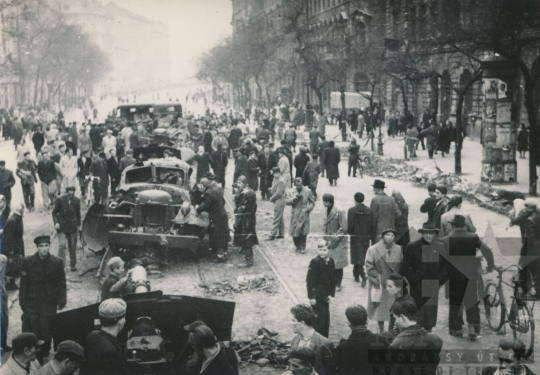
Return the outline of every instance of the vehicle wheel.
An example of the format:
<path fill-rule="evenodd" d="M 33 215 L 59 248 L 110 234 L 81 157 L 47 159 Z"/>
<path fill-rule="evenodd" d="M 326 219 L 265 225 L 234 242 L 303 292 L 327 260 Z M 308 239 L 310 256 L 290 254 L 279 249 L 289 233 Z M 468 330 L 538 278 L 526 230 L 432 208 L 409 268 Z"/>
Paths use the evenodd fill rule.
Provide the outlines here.
<path fill-rule="evenodd" d="M 524 359 L 530 357 L 534 350 L 534 336 L 535 326 L 534 317 L 529 307 L 526 303 L 520 303 L 519 305 L 515 304 L 513 305 L 517 310 L 514 315 L 513 311 L 510 315 L 510 325 L 512 329 L 514 338 L 519 340 L 526 345 L 526 350 L 524 355 Z"/>
<path fill-rule="evenodd" d="M 495 283 L 489 283 L 485 289 L 484 304 L 486 317 L 490 327 L 497 332 L 501 330 L 505 322 L 506 314 L 506 310 L 499 291 Z"/>

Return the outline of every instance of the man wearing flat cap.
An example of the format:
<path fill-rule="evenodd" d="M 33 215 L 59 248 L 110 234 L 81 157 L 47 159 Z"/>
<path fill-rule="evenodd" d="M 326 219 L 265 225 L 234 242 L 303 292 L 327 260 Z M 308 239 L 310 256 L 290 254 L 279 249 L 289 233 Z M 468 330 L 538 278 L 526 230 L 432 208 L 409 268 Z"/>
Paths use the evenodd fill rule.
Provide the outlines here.
<path fill-rule="evenodd" d="M 73 375 L 80 367 L 81 363 L 84 359 L 84 351 L 83 347 L 74 341 L 70 340 L 62 341 L 57 347 L 57 350 L 52 360 L 47 363 L 39 370 L 38 375 Z"/>
<path fill-rule="evenodd" d="M 417 323 L 429 332 L 436 325 L 438 306 L 439 287 L 446 283 L 448 279 L 447 274 L 447 264 L 444 246 L 439 241 L 435 241 L 440 231 L 433 224 L 426 222 L 418 232 L 422 234 L 422 238 L 416 241 L 410 242 L 405 249 L 402 267 L 402 275 L 409 281 L 410 295 L 414 300 L 418 309 L 417 318 Z"/>
<path fill-rule="evenodd" d="M 101 325 L 101 329 L 90 332 L 85 340 L 85 361 L 83 365 L 84 375 L 123 375 L 127 374 L 127 364 L 122 347 L 117 337 L 119 333 L 123 328 L 126 321 L 125 317 L 127 306 L 123 299 L 112 298 L 104 301 L 99 305 L 99 318 Z"/>
<path fill-rule="evenodd" d="M 38 375 L 41 366 L 37 359 L 39 350 L 44 343 L 44 341 L 38 339 L 38 337 L 33 333 L 22 333 L 14 338 L 12 342 L 13 352 L 9 358 L 2 366 L 1 371 L 2 375 Z"/>
<path fill-rule="evenodd" d="M 58 235 L 59 249 L 58 254 L 65 262 L 66 254 L 66 248 L 69 248 L 71 271 L 76 271 L 76 258 L 77 236 L 78 233 L 81 229 L 81 219 L 80 202 L 79 198 L 75 197 L 75 186 L 68 186 L 66 189 L 66 194 L 59 197 L 56 201 L 52 211 L 52 215 Z"/>
<path fill-rule="evenodd" d="M 39 355 L 42 358 L 47 356 L 50 350 L 51 342 L 51 334 L 49 324 L 49 317 L 65 307 L 67 301 L 66 282 L 64 267 L 64 262 L 59 258 L 49 253 L 50 241 L 50 236 L 39 236 L 34 239 L 38 251 L 33 255 L 23 258 L 19 296 L 19 303 L 23 312 L 22 319 L 22 331 L 35 333 L 39 338 L 45 342 Z"/>
<path fill-rule="evenodd" d="M 376 196 L 372 200 L 370 205 L 373 215 L 373 223 L 375 242 L 380 240 L 382 231 L 389 227 L 393 227 L 395 224 L 395 220 L 401 217 L 401 212 L 394 198 L 389 196 L 384 192 L 385 186 L 385 182 L 381 180 L 376 179 L 373 185 L 373 189 Z"/>
<path fill-rule="evenodd" d="M 283 373 L 282 375 L 318 375 L 314 368 L 316 360 L 316 352 L 311 348 L 307 346 L 303 346 L 292 349 L 289 355 L 288 364 L 289 370 Z"/>
<path fill-rule="evenodd" d="M 482 257 L 486 258 L 488 274 L 495 267 L 493 254 L 489 246 L 484 243 L 475 233 L 469 233 L 466 228 L 466 217 L 456 214 L 451 222 L 453 228 L 449 235 L 441 240 L 444 244 L 447 261 L 447 270 L 449 281 L 449 334 L 458 337 L 462 337 L 463 316 L 465 312 L 469 326 L 468 334 L 471 341 L 480 338 L 480 311 L 479 307 L 480 297 L 478 293 L 478 282 L 482 279 L 479 271 Z M 477 254 L 477 248 L 481 254 Z"/>

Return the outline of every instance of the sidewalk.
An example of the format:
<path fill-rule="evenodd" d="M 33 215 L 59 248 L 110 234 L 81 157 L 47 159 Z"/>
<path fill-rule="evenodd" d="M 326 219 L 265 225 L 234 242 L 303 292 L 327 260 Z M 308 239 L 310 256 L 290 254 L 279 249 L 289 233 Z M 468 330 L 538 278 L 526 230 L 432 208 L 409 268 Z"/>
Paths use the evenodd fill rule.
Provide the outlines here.
<path fill-rule="evenodd" d="M 469 138 L 465 138 L 462 151 L 462 173 L 461 177 L 474 184 L 481 183 L 482 153 L 483 148 L 478 139 L 472 140 Z M 413 161 L 408 161 L 407 164 L 426 170 L 437 167 L 445 173 L 453 174 L 455 169 L 455 163 L 454 154 L 456 144 L 452 143 L 449 155 L 442 157 L 440 150 L 433 159 L 429 159 L 427 152 L 422 149 L 420 144 L 417 153 L 417 158 Z M 529 154 L 528 152 L 525 159 L 521 159 L 517 158 L 517 182 L 513 183 L 497 184 L 492 184 L 493 188 L 498 188 L 506 190 L 518 191 L 527 194 L 529 190 Z M 384 157 L 404 160 L 404 155 L 403 146 L 404 140 L 402 136 L 394 138 L 389 138 L 386 134 L 385 129 L 383 129 Z M 338 135 L 337 125 L 330 125 L 326 127 L 327 139 L 331 139 Z M 371 149 L 369 144 L 364 148 L 367 138 L 357 140 L 362 149 Z M 337 146 L 342 147 L 346 147 L 348 143 L 341 142 L 341 136 L 337 136 L 335 140 Z M 378 138 L 376 133 L 375 146 L 376 150 Z M 540 168 L 537 167 L 537 172 L 540 173 Z"/>

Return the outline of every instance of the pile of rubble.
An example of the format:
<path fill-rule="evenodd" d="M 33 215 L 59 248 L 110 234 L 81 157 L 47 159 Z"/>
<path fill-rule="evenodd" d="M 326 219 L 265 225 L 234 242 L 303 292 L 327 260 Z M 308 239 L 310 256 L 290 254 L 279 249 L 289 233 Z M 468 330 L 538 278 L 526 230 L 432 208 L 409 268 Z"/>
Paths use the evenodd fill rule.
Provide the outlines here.
<path fill-rule="evenodd" d="M 235 282 L 226 281 L 216 282 L 209 284 L 200 284 L 199 286 L 205 289 L 207 295 L 223 296 L 234 293 L 242 293 L 246 291 L 263 291 L 272 294 L 277 293 L 276 289 L 276 285 L 272 276 L 262 275 L 239 275 Z"/>
<path fill-rule="evenodd" d="M 517 198 L 524 199 L 524 194 L 519 192 L 495 189 L 488 183 L 484 183 L 474 184 L 453 174 L 445 173 L 436 166 L 428 170 L 424 170 L 407 164 L 402 160 L 396 159 L 386 159 L 380 158 L 372 153 L 370 156 L 370 162 L 365 164 L 365 168 L 364 173 L 374 177 L 389 178 L 405 181 L 410 181 L 419 186 L 425 186 L 430 183 L 447 186 L 449 190 L 449 194 L 459 194 L 470 199 L 480 206 L 504 215 L 509 216 L 512 209 L 513 200 Z"/>
<path fill-rule="evenodd" d="M 284 342 L 277 339 L 278 334 L 261 327 L 258 332 L 258 335 L 252 341 L 247 341 L 231 342 L 232 347 L 237 353 L 243 363 L 255 363 L 262 367 L 269 365 L 278 368 L 285 368 L 287 365 L 288 356 L 291 345 L 289 342 Z"/>

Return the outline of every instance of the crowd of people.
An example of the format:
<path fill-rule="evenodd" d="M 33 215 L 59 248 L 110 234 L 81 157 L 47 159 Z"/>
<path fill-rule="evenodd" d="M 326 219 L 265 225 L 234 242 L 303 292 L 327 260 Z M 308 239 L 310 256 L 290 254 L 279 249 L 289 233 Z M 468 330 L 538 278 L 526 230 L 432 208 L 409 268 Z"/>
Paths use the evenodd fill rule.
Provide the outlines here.
<path fill-rule="evenodd" d="M 289 362 L 292 374 L 373 374 L 368 355 L 374 347 L 388 351 L 392 356 L 412 350 L 420 344 L 437 356 L 443 345 L 442 339 L 430 331 L 436 326 L 440 287 L 447 284 L 449 303 L 449 335 L 477 340 L 481 337 L 478 288 L 482 259 L 486 260 L 488 273 L 495 268 L 492 250 L 478 236 L 471 216 L 461 209 L 463 198 L 458 195 L 447 197 L 447 186 L 428 185 L 429 196 L 418 210 L 427 214 L 426 221 L 418 231 L 422 238 L 410 238 L 408 219 L 410 208 L 399 191 L 386 195 L 386 182 L 376 178 L 372 185 L 375 196 L 367 206 L 363 192 L 352 194 L 354 204 L 346 211 L 337 205 L 335 194 L 322 193 L 321 202 L 325 209 L 322 238 L 307 271 L 306 284 L 308 303 L 291 308 L 294 333 Z M 29 374 L 72 373 L 80 367 L 85 374 L 125 374 L 126 358 L 117 337 L 125 325 L 126 303 L 121 299 L 131 292 L 129 282 L 134 263 L 125 265 L 120 257 L 109 260 L 110 276 L 104 283 L 99 311 L 102 329 L 88 335 L 84 346 L 68 341 L 59 344 L 54 359 L 40 369 L 51 348 L 51 335 L 48 317 L 67 306 L 67 292 L 64 265 L 69 252 L 71 272 L 77 271 L 76 247 L 81 226 L 81 201 L 107 203 L 109 196 L 116 193 L 122 171 L 134 163 L 133 149 L 150 144 L 157 122 L 147 117 L 133 123 L 112 117 L 100 125 L 87 119 L 85 124 L 69 123 L 60 115 L 49 122 L 36 122 L 14 145 L 18 156 L 16 174 L 21 182 L 25 204 L 11 204 L 11 190 L 15 184 L 14 174 L 0 161 L 0 214 L 1 252 L 5 260 L 2 268 L 8 281 L 3 284 L 2 299 L 9 291 L 19 289 L 19 301 L 22 311 L 23 333 L 15 337 L 10 348 L 7 342 L 8 318 L 2 303 L 2 349 L 14 353 L 1 371 L 4 375 L 21 373 L 17 365 Z M 292 238 L 293 251 L 305 255 L 310 233 L 310 217 L 319 199 L 317 192 L 319 177 L 326 177 L 330 186 L 337 186 L 341 153 L 332 140 L 326 141 L 325 128 L 329 122 L 338 121 L 345 141 L 351 135 L 372 134 L 382 117 L 377 107 L 352 116 L 346 123 L 341 117 L 333 119 L 314 112 L 313 128 L 308 133 L 309 141 L 301 142 L 297 132 L 309 112 L 294 100 L 289 106 L 277 101 L 271 108 L 245 111 L 245 115 L 207 113 L 200 118 L 175 119 L 171 125 L 178 128 L 181 135 L 174 139 L 174 147 L 191 147 L 198 167 L 190 194 L 195 216 L 207 214 L 209 223 L 209 245 L 218 263 L 227 262 L 229 242 L 240 249 L 245 258 L 244 268 L 254 266 L 253 247 L 259 244 L 257 232 L 257 193 L 274 207 L 272 226 L 264 239 L 286 247 L 284 211 L 290 206 L 288 233 Z M 217 342 L 211 329 L 203 323 L 187 328 L 193 352 L 182 373 L 221 374 L 238 374 L 236 358 L 227 347 Z M 346 298 L 340 295 L 345 266 L 353 264 L 353 279 L 368 290 L 366 304 L 349 306 L 345 313 L 352 335 L 336 346 L 329 340 L 330 308 L 333 298 Z M 25 208 L 30 212 L 35 209 L 35 184 L 40 180 L 45 211 L 50 212 L 59 240 L 58 257 L 49 253 L 51 237 L 42 235 L 35 238 L 36 254 L 25 256 L 23 219 Z M 524 241 L 523 255 L 530 254 L 539 244 L 540 211 L 532 201 L 526 201 L 527 214 L 516 215 L 511 225 L 520 225 Z M 441 131 L 426 114 L 429 126 L 414 136 L 407 131 L 407 137 L 421 140 L 424 133 L 431 158 L 437 146 L 444 153 L 448 152 L 446 143 L 441 141 Z M 234 223 L 230 229 L 224 194 L 227 167 L 232 156 L 233 162 Z M 537 261 L 523 274 L 525 291 L 534 295 L 540 272 Z M 355 176 L 360 149 L 353 137 L 348 147 L 349 161 L 348 176 Z M 511 365 L 518 365 L 523 344 L 516 340 L 504 340 L 500 352 L 514 351 Z M 411 126 L 409 112 L 406 116 L 392 115 L 391 124 L 398 117 L 396 131 L 404 133 L 400 123 Z M 438 359 L 422 370 L 429 374 L 436 374 Z M 367 330 L 367 320 L 378 322 L 378 334 Z M 256 124 L 255 136 L 249 136 L 245 123 Z M 26 144 L 27 138 L 33 142 L 37 164 Z M 465 335 L 462 310 L 468 325 Z"/>

